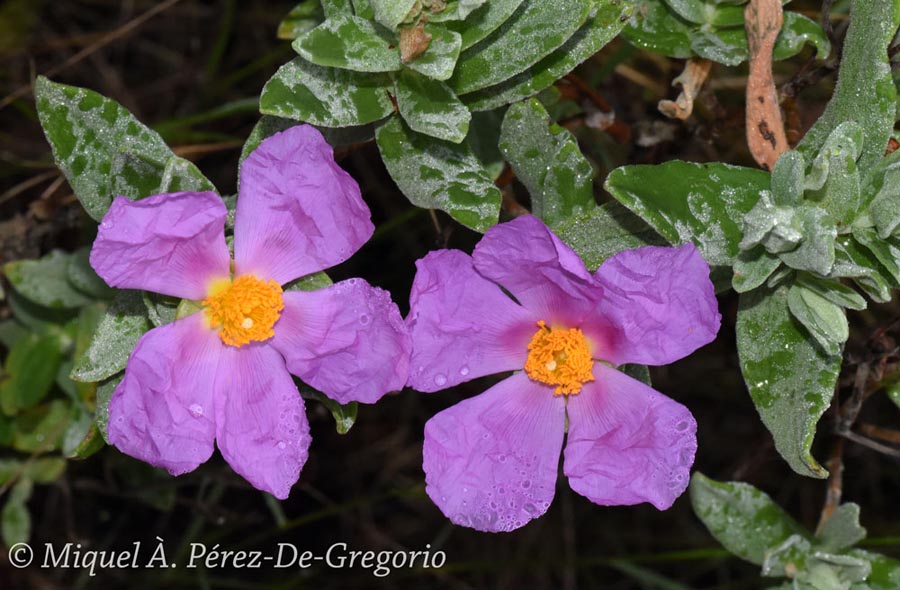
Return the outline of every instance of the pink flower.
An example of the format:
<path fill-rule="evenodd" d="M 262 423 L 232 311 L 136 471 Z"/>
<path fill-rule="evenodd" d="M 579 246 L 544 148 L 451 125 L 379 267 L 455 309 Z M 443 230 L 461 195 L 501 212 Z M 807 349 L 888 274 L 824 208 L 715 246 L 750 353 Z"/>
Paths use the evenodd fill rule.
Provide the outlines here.
<path fill-rule="evenodd" d="M 423 455 L 428 495 L 453 523 L 489 532 L 510 531 L 545 513 L 554 497 L 560 454 L 567 431 L 563 470 L 573 489 L 599 505 L 626 505 L 647 502 L 666 510 L 686 488 L 696 448 L 696 423 L 688 409 L 616 369 L 627 362 L 658 366 L 678 360 L 714 339 L 721 322 L 707 265 L 691 244 L 678 248 L 646 247 L 611 256 L 592 276 L 578 256 L 535 217 L 527 216 L 490 228 L 470 256 L 455 250 L 434 251 L 418 262 L 408 319 L 413 345 L 409 385 L 421 391 L 432 392 L 484 375 L 512 371 L 516 373 L 479 395 L 463 401 L 431 418 L 426 425 Z"/>
<path fill-rule="evenodd" d="M 335 163 L 331 148 L 315 128 L 300 125 L 266 139 L 243 163 L 235 220 L 233 269 L 224 234 L 226 206 L 213 192 L 184 192 L 158 195 L 134 202 L 118 196 L 102 221 L 89 259 L 96 272 L 114 287 L 145 290 L 202 303 L 203 310 L 146 333 L 137 344 L 110 402 L 108 438 L 122 452 L 179 475 L 193 470 L 211 456 L 215 441 L 227 462 L 251 484 L 282 499 L 287 497 L 307 458 L 310 439 L 304 404 L 290 373 L 339 402 L 375 402 L 388 391 L 401 389 L 408 375 L 409 338 L 397 308 L 387 293 L 355 278 L 315 292 L 282 291 L 281 285 L 345 261 L 373 235 L 370 213 L 354 180 Z"/>

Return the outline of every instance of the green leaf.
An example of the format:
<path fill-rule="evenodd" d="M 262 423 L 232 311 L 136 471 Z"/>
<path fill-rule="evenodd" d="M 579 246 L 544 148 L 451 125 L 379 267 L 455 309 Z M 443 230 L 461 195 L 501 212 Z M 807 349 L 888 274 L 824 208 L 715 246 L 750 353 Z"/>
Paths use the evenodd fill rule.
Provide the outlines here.
<path fill-rule="evenodd" d="M 67 266 L 67 277 L 72 286 L 90 296 L 100 299 L 108 299 L 113 297 L 115 290 L 108 286 L 104 280 L 98 276 L 91 266 L 89 260 L 90 252 L 90 248 L 82 248 L 73 253 L 69 259 Z"/>
<path fill-rule="evenodd" d="M 689 490 L 693 510 L 710 532 L 728 551 L 749 562 L 761 565 L 765 559 L 768 550 L 781 544 L 793 535 L 807 536 L 803 528 L 779 507 L 767 494 L 748 484 L 740 482 L 717 482 L 696 471 L 691 479 Z"/>
<path fill-rule="evenodd" d="M 106 212 L 115 196 L 112 185 L 116 177 L 112 169 L 113 158 L 121 151 L 126 149 L 144 155 L 153 161 L 165 162 L 174 155 L 159 135 L 142 124 L 121 105 L 90 90 L 54 83 L 39 75 L 35 83 L 35 93 L 38 115 L 52 150 L 55 161 L 67 178 L 76 196 L 90 216 L 99 221 Z M 148 195 L 126 195 L 135 197 Z"/>
<path fill-rule="evenodd" d="M 424 53 L 408 63 L 406 67 L 435 80 L 448 80 L 452 75 L 461 51 L 461 35 L 454 31 L 450 31 L 442 27 L 426 25 L 425 32 L 432 37 L 428 47 Z"/>
<path fill-rule="evenodd" d="M 296 38 L 319 25 L 325 17 L 321 3 L 317 0 L 305 0 L 293 8 L 280 23 L 277 30 L 277 38 L 284 40 L 292 40 Z"/>
<path fill-rule="evenodd" d="M 458 143 L 464 140 L 468 132 L 471 115 L 469 111 L 459 100 L 450 88 L 442 82 L 431 79 L 412 71 L 403 70 L 397 80 L 396 87 L 396 98 L 400 114 L 412 130 L 440 139 Z"/>
<path fill-rule="evenodd" d="M 867 304 L 864 298 L 853 289 L 835 280 L 823 279 L 815 275 L 801 272 L 797 277 L 797 284 L 801 285 L 806 289 L 813 292 L 822 297 L 835 304 L 848 309 L 861 310 L 866 309 Z"/>
<path fill-rule="evenodd" d="M 77 360 L 71 376 L 74 380 L 84 382 L 97 382 L 107 378 L 123 370 L 130 354 L 140 337 L 152 327 L 146 306 L 143 301 L 141 291 L 120 290 L 98 325 L 88 348 Z"/>
<path fill-rule="evenodd" d="M 834 129 L 844 122 L 855 121 L 863 128 L 865 139 L 858 165 L 861 170 L 866 170 L 883 157 L 895 121 L 897 98 L 897 91 L 893 83 L 887 53 L 889 45 L 900 23 L 900 4 L 897 0 L 878 2 L 867 0 L 852 0 L 849 26 L 842 51 L 840 72 L 834 94 L 825 111 L 802 140 L 798 149 L 808 157 L 818 152 Z"/>
<path fill-rule="evenodd" d="M 30 514 L 25 503 L 20 501 L 15 501 L 10 496 L 0 513 L 0 530 L 2 534 L 3 541 L 6 546 L 10 547 L 18 543 L 26 543 L 30 539 L 32 526 Z"/>
<path fill-rule="evenodd" d="M 328 19 L 336 18 L 345 14 L 352 14 L 353 8 L 351 0 L 320 0 L 324 13 Z"/>
<path fill-rule="evenodd" d="M 759 289 L 741 295 L 736 328 L 738 349 L 742 372 L 751 396 L 763 422 L 773 435 L 776 449 L 797 473 L 812 477 L 825 478 L 827 473 L 812 456 L 810 452 L 818 420 L 830 404 L 841 363 L 841 354 L 828 355 L 813 343 L 799 324 L 792 317 L 788 303 L 788 287 L 782 286 L 775 289 Z"/>
<path fill-rule="evenodd" d="M 532 213 L 551 227 L 572 216 L 588 212 L 595 207 L 593 188 L 594 169 L 582 153 L 575 138 L 570 132 L 551 121 L 545 109 L 537 99 L 514 104 L 508 109 L 502 125 L 499 146 L 514 170 L 518 179 L 525 185 L 531 196 Z"/>
<path fill-rule="evenodd" d="M 56 309 L 70 309 L 79 307 L 91 301 L 86 295 L 73 287 L 68 278 L 68 268 L 72 255 L 60 250 L 53 250 L 41 259 L 10 262 L 4 266 L 4 271 L 16 291 L 25 298 L 40 305 Z"/>
<path fill-rule="evenodd" d="M 359 72 L 387 72 L 399 70 L 401 66 L 399 51 L 392 44 L 388 36 L 380 33 L 370 21 L 348 14 L 339 14 L 330 18 L 314 29 L 297 38 L 292 45 L 294 49 L 301 57 L 319 66 L 347 69 Z"/>
<path fill-rule="evenodd" d="M 171 323 L 177 319 L 178 308 L 181 303 L 179 299 L 149 292 L 140 292 L 150 320 L 154 327 L 159 327 Z"/>
<path fill-rule="evenodd" d="M 177 156 L 172 156 L 165 160 L 156 160 L 145 153 L 124 149 L 114 155 L 111 162 L 111 190 L 113 195 L 122 195 L 133 200 L 156 194 L 184 191 L 215 191 L 215 187 L 192 162 Z"/>
<path fill-rule="evenodd" d="M 636 17 L 623 33 L 626 39 L 639 47 L 671 57 L 684 58 L 698 56 L 727 65 L 738 65 L 749 58 L 749 48 L 743 24 L 743 9 L 736 7 L 721 7 L 714 11 L 708 10 L 709 4 L 700 11 L 687 8 L 687 4 L 697 4 L 691 0 L 673 0 L 670 4 L 680 6 L 678 11 L 672 9 L 660 0 L 636 0 Z M 798 13 L 785 11 L 783 26 L 772 53 L 775 60 L 787 59 L 799 53 L 805 45 L 812 44 L 821 58 L 830 54 L 830 44 L 824 32 L 816 22 Z"/>
<path fill-rule="evenodd" d="M 274 76 L 266 83 L 260 98 L 260 111 L 265 114 L 288 118 L 328 127 L 343 127 L 361 125 L 382 119 L 394 111 L 389 95 L 390 80 L 381 75 L 359 73 L 341 69 L 319 67 L 299 57 L 280 67 Z"/>
<path fill-rule="evenodd" d="M 333 284 L 331 278 L 324 272 L 317 272 L 297 279 L 285 285 L 283 290 L 286 292 L 291 291 L 315 291 L 329 287 Z"/>
<path fill-rule="evenodd" d="M 318 391 L 306 385 L 301 382 L 299 387 L 303 397 L 315 400 L 323 404 L 330 411 L 335 422 L 336 431 L 340 434 L 347 434 L 355 423 L 358 411 L 358 402 L 353 402 L 343 405 L 335 401 Z"/>
<path fill-rule="evenodd" d="M 835 244 L 835 263 L 832 269 L 831 276 L 840 278 L 845 277 L 851 278 L 869 297 L 878 302 L 886 302 L 891 300 L 891 282 L 887 271 L 869 251 L 861 246 L 850 236 L 839 236 Z"/>
<path fill-rule="evenodd" d="M 0 342 L 7 350 L 11 348 L 16 341 L 28 335 L 29 331 L 20 323 L 13 319 L 8 319 L 0 321 Z"/>
<path fill-rule="evenodd" d="M 874 229 L 854 227 L 852 231 L 853 237 L 873 255 L 888 273 L 893 280 L 895 285 L 900 283 L 900 249 L 895 238 L 880 239 Z"/>
<path fill-rule="evenodd" d="M 396 29 L 399 24 L 404 21 L 411 11 L 416 3 L 416 0 L 370 0 L 371 5 L 374 12 L 374 17 L 378 22 L 392 30 Z"/>
<path fill-rule="evenodd" d="M 0 380 L 0 407 L 5 414 L 12 415 L 19 411 L 33 407 L 42 401 L 50 391 L 55 380 L 61 361 L 60 339 L 53 333 L 32 333 L 14 343 L 3 365 L 4 374 Z"/>
<path fill-rule="evenodd" d="M 771 181 L 771 187 L 772 201 L 775 206 L 789 207 L 798 205 L 803 200 L 805 172 L 806 166 L 804 157 L 800 152 L 793 150 L 784 153 L 778 158 L 772 172 Z"/>
<path fill-rule="evenodd" d="M 62 452 L 66 457 L 76 459 L 85 459 L 100 450 L 104 445 L 104 441 L 95 422 L 93 413 L 81 409 L 77 413 L 64 434 L 62 442 Z"/>
<path fill-rule="evenodd" d="M 61 440 L 71 418 L 70 406 L 65 402 L 58 399 L 30 409 L 19 415 L 13 425 L 13 448 L 26 453 L 41 452 L 49 452 L 59 448 Z"/>
<path fill-rule="evenodd" d="M 464 50 L 474 45 L 489 35 L 510 18 L 522 4 L 523 0 L 490 0 L 470 14 L 464 22 L 446 22 L 447 27 L 461 34 L 462 45 L 460 49 Z"/>
<path fill-rule="evenodd" d="M 741 252 L 734 261 L 733 268 L 734 274 L 732 280 L 732 286 L 736 292 L 741 293 L 752 291 L 760 286 L 774 273 L 781 263 L 780 258 L 765 251 L 760 245 L 751 250 Z"/>
<path fill-rule="evenodd" d="M 32 302 L 13 290 L 8 292 L 6 300 L 15 318 L 24 326 L 32 331 L 58 330 L 60 326 L 73 318 L 78 310 L 46 307 Z"/>
<path fill-rule="evenodd" d="M 623 250 L 641 247 L 648 245 L 665 245 L 665 241 L 646 223 L 617 202 L 608 202 L 585 213 L 565 220 L 554 228 L 555 233 L 579 255 L 589 269 L 595 270 L 609 257 Z"/>
<path fill-rule="evenodd" d="M 466 141 L 488 172 L 492 180 L 496 180 L 503 171 L 506 165 L 503 154 L 499 148 L 497 138 L 499 137 L 503 116 L 503 112 L 498 111 L 484 111 L 472 113 L 472 120 L 469 127 L 469 132 Z"/>
<path fill-rule="evenodd" d="M 105 442 L 109 444 L 108 436 L 109 404 L 116 388 L 124 377 L 124 373 L 119 373 L 99 383 L 97 390 L 95 422 L 100 434 Z"/>
<path fill-rule="evenodd" d="M 601 49 L 622 31 L 632 11 L 632 4 L 619 0 L 597 0 L 595 15 L 558 49 L 521 73 L 497 85 L 465 95 L 462 99 L 472 111 L 490 110 L 534 95 L 550 86 Z"/>
<path fill-rule="evenodd" d="M 432 139 L 412 132 L 397 118 L 393 118 L 376 130 L 376 141 L 387 169 L 403 193 L 416 206 L 443 210 L 464 225 L 482 233 L 497 223 L 502 196 L 487 172 L 466 143 L 458 144 Z"/>
<path fill-rule="evenodd" d="M 855 555 L 864 559 L 868 560 L 871 565 L 871 572 L 869 576 L 866 580 L 869 590 L 894 590 L 900 586 L 900 561 L 877 554 L 864 551 L 854 551 Z"/>
<path fill-rule="evenodd" d="M 491 86 L 509 79 L 536 63 L 562 45 L 585 23 L 593 4 L 588 0 L 556 0 L 552 2 L 537 0 L 527 0 L 520 9 L 499 28 L 477 45 L 461 53 L 454 75 L 448 83 L 459 95 Z"/>
<path fill-rule="evenodd" d="M 778 254 L 782 261 L 788 266 L 795 269 L 810 271 L 825 276 L 831 272 L 835 261 L 835 241 L 837 234 L 837 228 L 833 219 L 826 211 L 815 205 L 809 203 L 805 203 L 795 209 L 795 227 L 798 227 L 803 238 L 798 247 L 792 250 Z"/>
<path fill-rule="evenodd" d="M 838 507 L 817 533 L 818 544 L 821 549 L 828 552 L 835 552 L 844 550 L 854 546 L 866 537 L 866 529 L 861 526 L 859 522 L 860 507 L 854 503 L 846 503 Z"/>
<path fill-rule="evenodd" d="M 708 22 L 712 12 L 709 8 L 713 7 L 703 0 L 663 0 L 666 5 L 678 16 L 687 21 L 698 24 L 704 24 Z"/>
<path fill-rule="evenodd" d="M 351 0 L 353 8 L 357 16 L 374 21 L 374 10 L 372 6 L 371 0 Z"/>
<path fill-rule="evenodd" d="M 692 241 L 711 266 L 731 266 L 740 251 L 738 245 L 742 238 L 741 220 L 757 201 L 761 192 L 770 186 L 769 174 L 760 170 L 732 166 L 718 163 L 700 164 L 678 161 L 672 161 L 656 166 L 628 166 L 617 169 L 609 174 L 605 187 L 614 197 L 646 221 L 665 239 L 676 245 Z"/>
<path fill-rule="evenodd" d="M 691 24 L 676 17 L 669 7 L 661 0 L 634 0 L 635 6 L 635 16 L 623 31 L 623 37 L 633 44 L 640 48 L 670 57 L 686 59 L 694 55 L 691 45 L 694 29 Z"/>
<path fill-rule="evenodd" d="M 22 475 L 36 483 L 42 484 L 46 484 L 54 482 L 60 478 L 64 472 L 66 467 L 66 461 L 58 457 L 40 457 L 24 464 L 23 468 Z"/>
<path fill-rule="evenodd" d="M 809 332 L 820 346 L 830 355 L 838 355 L 849 336 L 849 327 L 845 312 L 841 307 L 799 283 L 795 283 L 790 288 L 788 294 L 788 305 L 792 314 Z"/>

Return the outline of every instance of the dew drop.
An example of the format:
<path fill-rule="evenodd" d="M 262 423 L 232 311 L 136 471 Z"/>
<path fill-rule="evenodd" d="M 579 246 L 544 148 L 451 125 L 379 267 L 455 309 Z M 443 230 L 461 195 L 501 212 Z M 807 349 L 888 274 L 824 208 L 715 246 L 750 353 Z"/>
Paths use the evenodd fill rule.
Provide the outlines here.
<path fill-rule="evenodd" d="M 365 326 L 369 324 L 370 322 L 370 317 L 366 314 L 361 314 L 359 317 L 359 321 L 360 325 Z"/>
<path fill-rule="evenodd" d="M 278 446 L 279 449 L 285 449 L 287 445 L 286 444 L 284 441 L 280 441 L 277 446 Z"/>
<path fill-rule="evenodd" d="M 463 365 L 460 369 L 459 372 L 461 376 L 466 376 L 470 373 L 470 369 L 467 365 Z"/>
<path fill-rule="evenodd" d="M 434 378 L 434 382 L 436 386 L 440 387 L 446 384 L 447 380 L 446 376 L 442 374 L 437 374 Z"/>
<path fill-rule="evenodd" d="M 189 411 L 193 417 L 198 418 L 204 416 L 204 409 L 201 405 L 197 404 L 193 404 L 189 406 Z"/>
<path fill-rule="evenodd" d="M 689 425 L 688 421 L 684 420 L 682 420 L 675 425 L 675 429 L 679 432 L 683 432 L 687 430 Z"/>
<path fill-rule="evenodd" d="M 525 503 L 522 508 L 527 512 L 532 515 L 534 515 L 538 513 L 538 509 L 537 508 L 534 504 L 530 503 Z"/>

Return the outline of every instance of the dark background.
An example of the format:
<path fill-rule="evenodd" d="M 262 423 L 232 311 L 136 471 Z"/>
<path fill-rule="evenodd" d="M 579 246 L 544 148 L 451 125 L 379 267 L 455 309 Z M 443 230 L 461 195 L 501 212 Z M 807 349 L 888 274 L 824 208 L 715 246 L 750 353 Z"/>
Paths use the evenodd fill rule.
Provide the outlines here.
<path fill-rule="evenodd" d="M 309 460 L 289 500 L 280 504 L 251 488 L 217 456 L 195 472 L 176 479 L 107 448 L 84 462 L 70 462 L 65 477 L 54 485 L 38 486 L 29 505 L 35 521 L 32 545 L 77 543 L 94 550 L 124 549 L 141 540 L 147 557 L 161 536 L 169 557 L 183 565 L 176 570 L 103 570 L 94 579 L 76 570 L 13 569 L 0 551 L 0 589 L 111 588 L 373 588 L 752 589 L 775 585 L 758 577 L 758 568 L 727 555 L 693 515 L 687 494 L 663 514 L 649 505 L 599 508 L 571 491 L 562 477 L 549 513 L 513 534 L 485 534 L 451 525 L 425 495 L 420 453 L 423 425 L 432 414 L 488 387 L 494 380 L 482 379 L 450 391 L 426 395 L 407 390 L 360 409 L 358 421 L 348 435 L 338 435 L 324 406 L 307 401 L 313 437 Z M 288 43 L 274 38 L 278 23 L 292 5 L 291 1 L 82 1 L 7 0 L 0 5 L 0 98 L 21 91 L 21 97 L 0 109 L 0 262 L 38 256 L 54 248 L 72 249 L 90 242 L 94 226 L 53 164 L 27 88 L 35 74 L 46 73 L 55 81 L 89 87 L 115 99 L 163 134 L 176 152 L 194 161 L 225 195 L 234 191 L 240 146 L 258 117 L 255 100 L 267 78 L 293 54 Z M 683 63 L 635 50 L 618 39 L 577 71 L 578 78 L 558 85 L 574 101 L 563 119 L 597 167 L 597 197 L 607 170 L 626 163 L 655 163 L 675 158 L 751 165 L 743 139 L 743 68 L 716 67 L 692 118 L 686 122 L 667 121 L 655 110 L 658 100 L 677 95 L 669 86 Z M 777 454 L 742 384 L 734 344 L 735 296 L 726 293 L 720 301 L 725 322 L 717 340 L 685 361 L 651 371 L 656 388 L 691 408 L 700 426 L 696 469 L 718 480 L 741 479 L 764 489 L 806 526 L 815 528 L 827 484 L 795 475 Z M 373 143 L 338 150 L 339 161 L 359 181 L 379 229 L 371 242 L 349 262 L 329 272 L 335 280 L 357 275 L 390 290 L 405 313 L 416 258 L 445 245 L 469 250 L 479 237 L 447 217 L 411 207 L 386 174 Z M 277 542 L 292 543 L 321 555 L 336 541 L 360 550 L 443 550 L 448 560 L 442 570 L 400 570 L 380 579 L 361 569 L 336 571 L 323 567 L 232 571 L 184 569 L 189 542 L 274 553 Z M 844 499 L 859 503 L 874 550 L 900 557 L 900 516 L 896 508 L 900 479 L 897 459 L 848 443 L 845 450 Z M 890 331 L 874 340 L 896 315 L 894 305 L 851 314 L 853 329 L 845 372 L 893 342 Z M 830 93 L 832 74 L 802 91 L 787 117 L 794 140 L 817 117 Z M 608 134 L 584 126 L 584 111 L 597 105 L 597 94 L 615 109 L 618 124 Z M 861 420 L 896 427 L 900 412 L 881 394 L 868 401 Z M 783 83 L 811 67 L 809 51 L 778 66 L 776 77 Z M 821 422 L 814 454 L 824 462 L 835 440 L 830 413 Z M 818 2 L 797 0 L 790 6 L 818 19 Z M 505 193 L 528 205 L 515 183 Z M 838 35 L 845 16 L 836 13 Z M 10 313 L 0 300 L 0 319 Z"/>

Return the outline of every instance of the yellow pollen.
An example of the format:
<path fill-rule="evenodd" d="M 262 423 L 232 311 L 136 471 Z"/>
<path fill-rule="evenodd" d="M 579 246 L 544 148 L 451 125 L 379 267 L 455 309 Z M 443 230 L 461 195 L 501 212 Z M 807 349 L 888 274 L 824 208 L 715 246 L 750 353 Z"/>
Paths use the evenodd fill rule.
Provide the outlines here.
<path fill-rule="evenodd" d="M 554 395 L 580 394 L 583 384 L 594 380 L 592 372 L 593 362 L 589 342 L 581 330 L 577 328 L 567 329 L 556 329 L 547 327 L 545 321 L 538 321 L 539 328 L 532 338 L 528 345 L 529 354 L 525 365 L 525 371 L 531 380 L 555 386 Z"/>
<path fill-rule="evenodd" d="M 202 301 L 206 316 L 212 328 L 219 329 L 219 338 L 227 345 L 239 347 L 254 341 L 264 341 L 274 336 L 274 325 L 279 318 L 284 307 L 281 287 L 274 280 L 264 281 L 251 275 L 243 275 L 231 281 L 225 280 L 213 284 L 206 299 Z"/>

